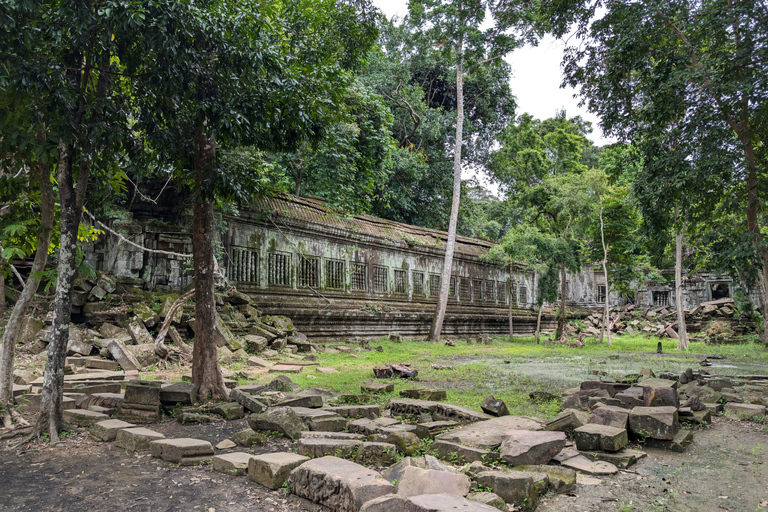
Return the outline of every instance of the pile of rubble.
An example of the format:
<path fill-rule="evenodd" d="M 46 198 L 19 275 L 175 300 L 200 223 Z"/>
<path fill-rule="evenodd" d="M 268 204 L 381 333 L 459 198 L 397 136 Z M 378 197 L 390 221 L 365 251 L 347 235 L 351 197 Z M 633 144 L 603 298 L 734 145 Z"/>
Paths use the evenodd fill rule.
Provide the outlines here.
<path fill-rule="evenodd" d="M 147 292 L 134 288 L 107 274 L 102 274 L 96 279 L 81 277 L 76 280 L 73 298 L 73 321 L 78 322 L 70 326 L 67 353 L 71 357 L 69 364 L 90 369 L 136 371 L 156 364 L 158 360 L 155 350 L 153 332 L 158 331 L 169 314 L 179 294 L 169 294 L 158 298 Z M 316 351 L 304 335 L 297 331 L 289 318 L 281 316 L 264 316 L 252 305 L 248 296 L 232 288 L 225 294 L 216 294 L 217 318 L 215 333 L 220 355 L 226 361 L 245 360 L 255 353 L 270 358 L 283 351 L 294 353 Z M 42 321 L 30 315 L 24 319 L 17 341 L 21 349 L 44 360 L 53 316 L 50 312 Z M 188 344 L 195 332 L 194 305 L 190 303 L 176 310 L 170 324 L 169 335 L 177 354 L 192 354 Z M 66 373 L 73 373 L 74 369 L 70 367 Z"/>
<path fill-rule="evenodd" d="M 611 332 L 618 334 L 643 334 L 647 336 L 678 339 L 678 325 L 676 309 L 669 305 L 652 307 L 650 306 L 640 307 L 633 305 L 629 305 L 611 311 L 609 325 Z M 736 336 L 745 334 L 749 328 L 744 324 L 750 323 L 747 316 L 739 312 L 733 299 L 728 298 L 703 303 L 692 309 L 684 309 L 688 333 L 696 333 L 704 330 L 711 321 L 719 321 L 726 327 L 720 332 L 707 332 L 707 341 L 715 343 L 727 342 L 729 336 L 724 335 Z M 585 317 L 586 327 L 582 329 L 569 324 L 569 332 L 578 334 L 582 333 L 588 336 L 599 336 L 603 325 L 603 314 L 602 310 Z"/>

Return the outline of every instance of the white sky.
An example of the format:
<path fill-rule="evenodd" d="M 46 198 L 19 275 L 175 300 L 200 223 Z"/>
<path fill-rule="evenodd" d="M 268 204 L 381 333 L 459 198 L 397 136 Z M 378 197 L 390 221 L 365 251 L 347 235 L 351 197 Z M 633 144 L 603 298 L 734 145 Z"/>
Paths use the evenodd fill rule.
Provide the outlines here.
<path fill-rule="evenodd" d="M 568 117 L 579 115 L 593 124 L 593 132 L 589 137 L 596 145 L 600 146 L 614 142 L 612 139 L 604 138 L 596 116 L 588 112 L 585 107 L 578 107 L 579 99 L 573 97 L 575 90 L 571 88 L 561 89 L 562 77 L 560 65 L 562 60 L 564 45 L 563 41 L 548 36 L 536 47 L 527 46 L 516 50 L 505 58 L 511 64 L 513 76 L 510 82 L 512 92 L 517 98 L 517 114 L 529 113 L 541 120 L 553 117 L 559 109 L 565 109 Z M 401 18 L 407 14 L 407 0 L 373 0 L 373 2 L 389 18 L 396 14 Z"/>

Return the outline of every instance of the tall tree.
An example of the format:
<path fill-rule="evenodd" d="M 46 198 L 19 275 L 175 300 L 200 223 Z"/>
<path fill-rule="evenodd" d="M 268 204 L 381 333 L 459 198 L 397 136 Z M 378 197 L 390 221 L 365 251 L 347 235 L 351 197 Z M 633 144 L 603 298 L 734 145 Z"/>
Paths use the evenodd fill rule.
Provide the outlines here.
<path fill-rule="evenodd" d="M 768 93 L 768 76 L 764 71 L 768 47 L 764 43 L 768 34 L 768 12 L 761 0 L 695 2 L 689 0 L 632 2 L 623 0 L 604 2 L 605 15 L 590 24 L 587 17 L 598 2 L 578 2 L 584 9 L 578 33 L 583 42 L 567 51 L 565 66 L 568 84 L 578 85 L 591 110 L 599 114 L 604 131 L 627 140 L 641 141 L 647 169 L 658 177 L 657 194 L 651 199 L 656 204 L 667 194 L 663 183 L 675 186 L 688 179 L 684 197 L 677 196 L 681 206 L 694 220 L 713 210 L 714 190 L 734 190 L 741 203 L 757 274 L 763 285 L 768 281 L 768 248 L 762 230 L 765 223 L 761 190 L 765 190 L 766 166 L 759 154 L 768 116 L 764 99 Z M 680 173 L 682 166 L 653 169 L 653 159 L 663 160 L 663 151 L 672 144 L 679 146 L 675 153 L 683 155 L 688 165 L 684 175 Z M 763 341 L 768 343 L 768 329 L 764 329 Z M 768 327 L 768 315 L 764 315 L 764 322 Z M 768 300 L 763 293 L 763 307 Z"/>
<path fill-rule="evenodd" d="M 439 341 L 446 310 L 455 244 L 461 192 L 462 153 L 464 120 L 464 92 L 463 81 L 466 72 L 483 65 L 496 65 L 501 58 L 519 44 L 518 40 L 507 34 L 511 28 L 524 25 L 522 17 L 513 17 L 509 11 L 499 18 L 496 3 L 479 0 L 410 0 L 409 5 L 410 22 L 424 34 L 426 44 L 442 47 L 455 67 L 456 79 L 456 119 L 453 149 L 453 194 L 438 302 L 429 337 L 432 341 Z M 480 29 L 486 20 L 486 12 L 491 13 L 494 26 L 485 30 Z"/>

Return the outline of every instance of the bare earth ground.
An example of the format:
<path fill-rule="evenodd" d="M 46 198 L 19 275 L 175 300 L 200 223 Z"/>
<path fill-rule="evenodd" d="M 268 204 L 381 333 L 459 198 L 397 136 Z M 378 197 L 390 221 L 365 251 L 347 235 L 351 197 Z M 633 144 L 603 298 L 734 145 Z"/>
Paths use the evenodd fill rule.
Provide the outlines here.
<path fill-rule="evenodd" d="M 97 443 L 80 433 L 67 436 L 64 447 L 49 447 L 43 444 L 31 445 L 16 453 L 2 452 L 0 456 L 0 511 L 134 511 L 139 512 L 206 511 L 264 511 L 268 512 L 319 511 L 323 508 L 287 494 L 285 490 L 270 491 L 241 477 L 235 477 L 213 472 L 210 467 L 178 467 L 115 447 L 113 443 Z M 684 454 L 648 449 L 647 459 L 615 476 L 599 479 L 584 479 L 573 494 L 546 497 L 538 508 L 539 512 L 644 511 L 768 511 L 768 433 L 764 425 L 716 418 L 712 427 L 698 430 L 694 442 Z M 171 437 L 196 437 L 216 443 L 247 427 L 245 420 L 207 425 L 183 426 L 169 420 L 153 428 Z M 252 448 L 252 454 L 290 450 L 290 443 L 282 438 L 270 438 L 265 446 Z"/>

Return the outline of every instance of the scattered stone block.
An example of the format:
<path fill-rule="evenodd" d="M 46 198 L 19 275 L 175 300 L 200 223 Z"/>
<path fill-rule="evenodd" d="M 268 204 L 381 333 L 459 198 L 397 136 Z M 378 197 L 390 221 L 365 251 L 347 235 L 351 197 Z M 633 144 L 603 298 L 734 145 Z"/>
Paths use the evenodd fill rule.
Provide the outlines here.
<path fill-rule="evenodd" d="M 597 460 L 610 463 L 622 469 L 626 469 L 648 455 L 646 453 L 640 450 L 629 448 L 625 448 L 616 452 L 589 451 L 580 452 L 589 460 Z"/>
<path fill-rule="evenodd" d="M 459 426 L 458 422 L 448 421 L 431 421 L 417 424 L 414 433 L 421 439 L 433 439 L 440 434 L 448 430 Z"/>
<path fill-rule="evenodd" d="M 670 387 L 659 387 L 643 386 L 643 407 L 655 407 L 664 406 L 679 407 L 679 403 L 677 390 Z"/>
<path fill-rule="evenodd" d="M 645 447 L 664 449 L 680 453 L 684 452 L 688 445 L 692 443 L 694 435 L 692 430 L 685 429 L 680 429 L 672 440 L 659 440 L 650 438 L 646 440 Z"/>
<path fill-rule="evenodd" d="M 560 413 L 552 420 L 546 423 L 544 429 L 548 431 L 560 431 L 571 435 L 575 429 L 584 425 L 589 421 L 589 417 L 586 412 L 576 409 L 566 409 Z"/>
<path fill-rule="evenodd" d="M 288 363 L 280 363 L 270 367 L 268 371 L 271 373 L 283 372 L 286 373 L 300 373 L 304 370 L 304 366 L 287 364 Z"/>
<path fill-rule="evenodd" d="M 300 439 L 316 438 L 323 439 L 355 440 L 365 441 L 366 436 L 347 432 L 333 432 L 311 431 L 302 431 L 299 436 Z"/>
<path fill-rule="evenodd" d="M 89 436 L 93 439 L 97 441 L 109 442 L 114 441 L 119 430 L 136 427 L 135 425 L 124 421 L 108 419 L 94 424 L 89 430 Z"/>
<path fill-rule="evenodd" d="M 298 441 L 297 450 L 298 454 L 313 458 L 317 458 L 332 455 L 343 458 L 349 457 L 362 445 L 361 441 L 345 439 L 307 438 L 303 438 Z"/>
<path fill-rule="evenodd" d="M 130 351 L 129 352 L 121 340 L 113 339 L 107 344 L 107 348 L 112 356 L 120 365 L 125 370 L 137 370 L 141 367 L 139 363 Z"/>
<path fill-rule="evenodd" d="M 396 491 L 399 495 L 408 497 L 426 494 L 449 494 L 457 496 L 466 496 L 470 488 L 470 478 L 463 474 L 424 469 L 413 466 L 409 466 L 404 469 L 402 476 L 396 483 Z"/>
<path fill-rule="evenodd" d="M 766 406 L 746 403 L 729 403 L 731 402 L 725 404 L 724 409 L 727 414 L 731 415 L 743 420 L 747 420 L 760 421 L 764 419 L 766 414 Z"/>
<path fill-rule="evenodd" d="M 482 421 L 445 432 L 436 437 L 436 439 L 488 450 L 493 450 L 501 445 L 504 433 L 508 430 L 520 430 L 543 431 L 543 426 L 540 421 L 525 417 L 511 416 L 503 416 Z"/>
<path fill-rule="evenodd" d="M 181 405 L 193 405 L 197 400 L 197 386 L 191 383 L 183 382 L 179 382 L 170 385 L 162 386 L 160 390 L 159 397 L 161 403 L 166 406 Z"/>
<path fill-rule="evenodd" d="M 459 444 L 441 440 L 436 440 L 431 447 L 437 454 L 440 458 L 451 461 L 455 461 L 459 463 L 485 462 L 490 463 L 499 459 L 499 452 L 485 450 L 480 448 L 470 447 Z"/>
<path fill-rule="evenodd" d="M 237 447 L 237 444 L 233 442 L 233 441 L 229 439 L 225 439 L 217 444 L 215 447 L 218 450 L 222 450 L 231 449 Z"/>
<path fill-rule="evenodd" d="M 338 512 L 357 512 L 366 502 L 384 495 L 394 493 L 394 487 L 376 472 L 358 464 L 335 457 L 324 457 L 308 461 L 299 466 L 290 473 L 289 480 L 292 492 L 299 496 L 328 507 Z"/>
<path fill-rule="evenodd" d="M 153 458 L 160 458 L 166 461 L 176 463 L 191 462 L 190 458 L 196 463 L 206 458 L 210 459 L 214 455 L 214 451 L 210 442 L 204 440 L 189 438 L 178 438 L 176 439 L 165 439 L 152 441 L 150 444 L 150 452 Z"/>
<path fill-rule="evenodd" d="M 649 438 L 664 440 L 672 440 L 679 429 L 677 409 L 674 407 L 636 407 L 631 410 L 629 420 L 630 429 L 633 434 L 642 438 Z"/>
<path fill-rule="evenodd" d="M 369 384 L 361 385 L 361 389 L 362 393 L 379 394 L 390 393 L 394 391 L 394 383 L 375 383 Z"/>
<path fill-rule="evenodd" d="M 239 404 L 235 402 L 226 402 L 215 405 L 211 410 L 211 412 L 218 415 L 223 417 L 228 420 L 232 420 L 239 419 L 244 417 L 244 408 Z"/>
<path fill-rule="evenodd" d="M 467 496 L 468 500 L 483 504 L 506 512 L 507 510 L 507 506 L 503 499 L 494 493 L 490 492 L 470 492 Z"/>
<path fill-rule="evenodd" d="M 408 498 L 394 494 L 388 494 L 366 502 L 359 511 L 362 512 L 392 512 L 397 511 L 410 512 L 413 510 L 413 506 Z"/>
<path fill-rule="evenodd" d="M 87 427 L 102 421 L 109 420 L 109 416 L 108 415 L 88 410 L 74 409 L 66 410 L 62 413 L 64 421 L 82 427 Z"/>
<path fill-rule="evenodd" d="M 516 471 L 521 471 L 529 473 L 546 473 L 549 479 L 549 489 L 558 494 L 568 493 L 574 491 L 576 486 L 576 472 L 572 469 L 560 466 L 544 465 L 522 465 L 511 468 Z"/>
<path fill-rule="evenodd" d="M 86 410 L 87 410 L 107 415 L 109 417 L 113 416 L 116 412 L 116 409 L 102 407 L 93 405 L 95 406 L 88 406 Z"/>
<path fill-rule="evenodd" d="M 678 381 L 674 380 L 663 379 L 657 378 L 650 378 L 642 381 L 637 384 L 637 386 L 642 387 L 666 387 L 674 389 L 677 389 L 678 385 Z"/>
<path fill-rule="evenodd" d="M 241 405 L 247 410 L 253 413 L 261 413 L 267 409 L 267 405 L 262 401 L 255 398 L 254 396 L 239 389 L 233 389 L 230 393 L 230 399 L 234 400 Z"/>
<path fill-rule="evenodd" d="M 300 388 L 300 386 L 293 382 L 288 376 L 284 375 L 279 375 L 274 379 L 267 384 L 268 388 L 275 391 L 288 392 L 294 392 Z"/>
<path fill-rule="evenodd" d="M 291 407 L 298 417 L 306 423 L 310 430 L 326 431 L 331 432 L 337 432 L 344 431 L 347 426 L 347 420 L 335 413 L 326 411 L 322 409 L 314 409 L 299 407 Z"/>
<path fill-rule="evenodd" d="M 490 489 L 507 503 L 516 506 L 515 510 L 532 511 L 536 509 L 540 499 L 540 495 L 547 491 L 548 483 L 548 476 L 544 473 L 529 473 L 518 471 L 487 471 L 476 474 L 476 481 L 478 485 Z"/>
<path fill-rule="evenodd" d="M 404 389 L 399 392 L 400 397 L 433 401 L 437 401 L 447 399 L 447 394 L 445 390 L 417 388 L 413 388 L 411 389 Z"/>
<path fill-rule="evenodd" d="M 263 434 L 252 429 L 248 428 L 240 431 L 232 435 L 230 439 L 239 446 L 249 448 L 253 446 L 261 446 L 265 444 L 266 440 L 266 436 Z"/>
<path fill-rule="evenodd" d="M 414 512 L 455 512 L 459 510 L 462 512 L 494 512 L 498 509 L 489 505 L 473 501 L 463 497 L 446 494 L 427 494 L 407 498 L 411 508 L 407 509 L 392 509 L 395 510 L 407 510 Z"/>
<path fill-rule="evenodd" d="M 615 398 L 621 401 L 626 407 L 631 408 L 638 406 L 643 406 L 644 403 L 643 398 L 643 394 L 644 392 L 642 387 L 636 386 L 638 387 L 631 387 L 615 395 Z"/>
<path fill-rule="evenodd" d="M 320 395 L 307 395 L 305 396 L 295 396 L 289 397 L 282 401 L 276 404 L 277 406 L 292 407 L 315 408 L 319 408 L 323 407 L 324 403 L 323 397 Z"/>
<path fill-rule="evenodd" d="M 310 459 L 299 454 L 284 452 L 276 452 L 253 456 L 249 458 L 247 471 L 249 479 L 270 489 L 278 489 L 284 484 L 291 471 Z"/>
<path fill-rule="evenodd" d="M 397 454 L 397 447 L 389 443 L 371 442 L 364 442 L 358 447 L 355 459 L 355 461 L 361 464 L 389 465 L 395 462 Z"/>
<path fill-rule="evenodd" d="M 413 455 L 418 452 L 421 443 L 419 438 L 414 433 L 402 431 L 400 432 L 392 432 L 387 435 L 386 442 L 395 445 L 400 453 L 407 455 Z"/>
<path fill-rule="evenodd" d="M 250 454 L 241 452 L 232 452 L 234 453 L 222 454 L 214 456 L 212 460 L 213 470 L 218 472 L 236 476 L 245 475 L 248 471 L 249 462 L 252 457 Z"/>
<path fill-rule="evenodd" d="M 498 417 L 503 416 L 509 415 L 508 409 L 505 403 L 501 399 L 497 399 L 492 395 L 483 400 L 481 407 L 482 411 L 492 416 Z"/>
<path fill-rule="evenodd" d="M 259 357 L 253 356 L 248 358 L 247 362 L 248 366 L 260 368 L 269 368 L 273 366 L 273 363 Z M 246 336 L 246 340 L 250 336 Z M 266 346 L 266 339 L 265 344 Z"/>
<path fill-rule="evenodd" d="M 164 435 L 146 428 L 138 427 L 128 428 L 119 430 L 115 438 L 115 445 L 130 451 L 149 451 L 151 442 L 158 440 L 165 439 Z"/>
<path fill-rule="evenodd" d="M 339 373 L 339 371 L 334 368 L 326 367 L 317 367 L 316 369 L 319 373 L 324 374 L 328 374 Z"/>
<path fill-rule="evenodd" d="M 589 418 L 589 423 L 604 425 L 616 428 L 624 429 L 628 429 L 629 410 L 621 407 L 609 406 L 602 407 L 599 407 L 594 410 Z"/>
<path fill-rule="evenodd" d="M 119 368 L 119 364 L 117 361 L 113 361 L 105 359 L 95 359 L 91 358 L 85 360 L 85 367 L 91 369 L 99 369 L 113 371 L 117 371 Z"/>
<path fill-rule="evenodd" d="M 510 429 L 503 433 L 499 452 L 501 460 L 512 466 L 546 464 L 565 447 L 566 436 L 563 432 L 553 431 L 537 431 L 515 430 Z"/>
<path fill-rule="evenodd" d="M 592 475 L 612 475 L 618 473 L 618 468 L 614 465 L 610 463 L 602 461 L 590 460 L 582 455 L 577 455 L 577 456 L 569 458 L 561 462 L 561 465 L 572 469 L 576 471 Z"/>
<path fill-rule="evenodd" d="M 338 406 L 326 407 L 325 410 L 335 413 L 346 418 L 365 418 L 373 420 L 380 417 L 381 409 L 379 405 L 345 405 L 343 406 Z"/>
<path fill-rule="evenodd" d="M 578 428 L 574 432 L 574 437 L 576 444 L 578 450 L 590 451 L 591 450 L 601 450 L 609 452 L 615 452 L 625 447 L 628 443 L 628 434 L 627 429 L 598 424 L 590 423 Z"/>
<path fill-rule="evenodd" d="M 277 431 L 289 438 L 295 440 L 299 438 L 302 431 L 308 430 L 308 426 L 306 422 L 301 419 L 292 408 L 284 407 L 269 408 L 265 413 L 250 415 L 248 418 L 248 425 L 254 430 L 272 430 Z"/>
<path fill-rule="evenodd" d="M 139 318 L 135 318 L 128 324 L 127 328 L 128 332 L 132 339 L 135 345 L 153 344 L 154 341 L 150 333 Z"/>

